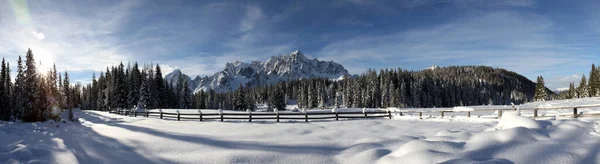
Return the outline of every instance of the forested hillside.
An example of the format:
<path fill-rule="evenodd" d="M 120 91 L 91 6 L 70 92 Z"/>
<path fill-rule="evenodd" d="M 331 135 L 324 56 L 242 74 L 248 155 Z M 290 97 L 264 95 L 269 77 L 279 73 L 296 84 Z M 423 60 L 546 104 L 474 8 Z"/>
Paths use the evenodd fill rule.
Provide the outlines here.
<path fill-rule="evenodd" d="M 334 81 L 327 79 L 309 79 L 286 81 L 273 86 L 267 87 L 243 88 L 235 92 L 219 94 L 210 91 L 207 93 L 201 92 L 196 95 L 198 108 L 227 108 L 244 109 L 239 102 L 249 103 L 248 108 L 252 108 L 254 103 L 269 103 L 269 97 L 280 94 L 284 97 L 275 96 L 274 99 L 283 99 L 279 101 L 297 102 L 298 106 L 302 108 L 348 107 L 359 108 L 365 107 L 372 108 L 401 107 L 446 107 L 472 105 L 476 105 L 522 103 L 532 101 L 536 84 L 530 80 L 516 73 L 502 69 L 480 66 L 453 66 L 417 71 L 411 71 L 399 69 L 395 70 L 383 70 L 377 71 L 371 70 L 359 76 L 338 81 Z M 210 101 L 210 97 L 222 97 L 224 102 L 215 103 Z M 234 102 L 232 106 L 225 103 L 225 102 Z M 238 95 L 243 95 L 247 98 L 242 98 Z"/>

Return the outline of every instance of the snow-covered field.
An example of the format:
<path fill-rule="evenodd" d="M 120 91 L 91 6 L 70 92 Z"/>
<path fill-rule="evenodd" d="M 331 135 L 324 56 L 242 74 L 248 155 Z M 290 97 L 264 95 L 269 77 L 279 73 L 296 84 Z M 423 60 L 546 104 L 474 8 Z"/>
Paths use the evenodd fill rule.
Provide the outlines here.
<path fill-rule="evenodd" d="M 60 123 L 58 127 L 54 122 L 34 123 L 0 123 L 0 162 L 13 163 L 441 163 L 600 163 L 600 118 L 590 117 L 575 119 L 560 116 L 555 120 L 533 120 L 507 111 L 502 119 L 456 118 L 405 119 L 401 116 L 394 119 L 379 119 L 311 122 L 282 122 L 266 121 L 260 122 L 232 121 L 223 122 L 213 121 L 206 122 L 162 120 L 154 118 L 131 117 L 94 111 L 75 111 L 81 123 Z M 599 107 L 586 110 L 600 110 Z M 595 100 L 578 100 L 587 102 Z"/>

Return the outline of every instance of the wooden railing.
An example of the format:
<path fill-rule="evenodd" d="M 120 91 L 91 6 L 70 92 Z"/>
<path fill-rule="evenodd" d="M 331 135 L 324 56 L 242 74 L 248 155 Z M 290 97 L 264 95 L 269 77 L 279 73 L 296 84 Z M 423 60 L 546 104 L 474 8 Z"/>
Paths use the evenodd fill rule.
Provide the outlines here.
<path fill-rule="evenodd" d="M 109 111 L 109 113 L 113 113 L 123 115 L 137 117 L 137 116 L 148 117 L 154 117 L 162 119 L 167 118 L 176 119 L 177 121 L 186 120 L 196 120 L 200 121 L 213 120 L 218 120 L 222 121 L 227 120 L 248 120 L 250 123 L 254 120 L 276 120 L 278 123 L 281 120 L 304 120 L 306 123 L 310 120 L 317 120 L 330 119 L 334 120 L 345 119 L 357 119 L 380 118 L 386 117 L 391 119 L 393 114 L 389 111 L 376 111 L 354 112 L 282 112 L 234 112 L 212 113 L 174 113 L 158 111 L 158 112 L 149 111 L 143 112 L 131 112 L 127 110 L 120 110 L 118 111 Z"/>
<path fill-rule="evenodd" d="M 345 119 L 357 119 L 378 118 L 385 117 L 392 118 L 392 112 L 396 115 L 403 116 L 407 114 L 418 115 L 419 119 L 423 119 L 423 114 L 435 115 L 444 118 L 447 113 L 465 113 L 466 117 L 471 117 L 472 112 L 495 112 L 496 116 L 492 116 L 491 118 L 501 118 L 504 111 L 512 111 L 516 110 L 516 106 L 508 107 L 491 108 L 474 110 L 451 110 L 454 108 L 435 108 L 429 109 L 425 108 L 421 109 L 417 109 L 405 108 L 394 111 L 376 111 L 354 112 L 268 112 L 236 112 L 214 113 L 181 113 L 159 112 L 149 111 L 151 112 L 131 112 L 127 110 L 114 111 L 110 111 L 110 113 L 137 117 L 138 115 L 145 117 L 169 118 L 179 120 L 196 120 L 200 121 L 211 120 L 218 120 L 222 121 L 227 120 L 247 120 L 251 122 L 254 120 L 275 120 L 278 122 L 281 120 L 303 120 L 307 122 L 310 120 L 317 120 L 330 119 L 334 120 Z M 572 109 L 572 114 L 558 114 L 558 116 L 571 116 L 574 118 L 586 116 L 593 116 L 600 115 L 600 113 L 579 113 L 577 109 L 600 107 L 600 105 L 581 105 L 577 106 L 545 107 L 526 108 L 520 108 L 521 111 L 533 111 L 533 118 L 541 117 L 537 112 L 541 110 L 557 110 Z"/>
<path fill-rule="evenodd" d="M 401 109 L 393 112 L 401 116 L 408 113 L 418 114 L 419 118 L 422 119 L 423 117 L 423 113 L 427 113 L 432 114 L 439 113 L 439 115 L 442 119 L 445 115 L 445 113 L 466 113 L 466 117 L 471 117 L 471 112 L 496 112 L 497 116 L 493 118 L 501 118 L 504 111 L 514 111 L 518 109 L 514 106 L 510 107 L 502 108 L 494 108 L 475 110 L 452 110 L 453 108 L 424 109 L 418 109 L 416 110 L 408 108 Z M 549 107 L 522 108 L 519 109 L 522 111 L 533 111 L 533 118 L 540 117 L 537 112 L 540 110 L 557 110 L 572 109 L 572 114 L 565 115 L 564 113 L 559 116 L 571 116 L 574 118 L 585 116 L 589 116 L 600 115 L 600 113 L 578 113 L 578 109 L 600 107 L 600 105 L 580 105 L 578 106 L 571 106 Z"/>

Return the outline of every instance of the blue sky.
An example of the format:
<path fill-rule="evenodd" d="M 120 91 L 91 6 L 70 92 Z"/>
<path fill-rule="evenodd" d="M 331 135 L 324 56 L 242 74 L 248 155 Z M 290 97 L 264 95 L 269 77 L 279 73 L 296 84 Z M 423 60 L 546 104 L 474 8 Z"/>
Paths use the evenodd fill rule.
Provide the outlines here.
<path fill-rule="evenodd" d="M 360 73 L 369 68 L 402 68 L 418 70 L 434 65 L 485 65 L 504 68 L 520 73 L 531 79 L 541 75 L 545 77 L 547 86 L 552 89 L 567 87 L 569 81 L 578 81 L 584 73 L 587 77 L 591 63 L 600 64 L 600 18 L 600 1 L 520 0 L 496 1 L 468 0 L 412 0 L 390 1 L 381 0 L 279 1 L 155 1 L 148 0 L 106 1 L 25 1 L 1 0 L 0 5 L 0 54 L 14 65 L 18 55 L 24 55 L 27 48 L 31 48 L 44 67 L 54 62 L 60 70 L 69 70 L 72 79 L 84 82 L 89 81 L 93 71 L 103 71 L 106 66 L 133 61 L 162 64 L 165 73 L 177 68 L 190 75 L 209 75 L 224 68 L 225 63 L 235 61 L 267 60 L 270 56 L 285 54 L 297 49 L 303 51 L 307 56 L 341 63 L 352 73 Z"/>

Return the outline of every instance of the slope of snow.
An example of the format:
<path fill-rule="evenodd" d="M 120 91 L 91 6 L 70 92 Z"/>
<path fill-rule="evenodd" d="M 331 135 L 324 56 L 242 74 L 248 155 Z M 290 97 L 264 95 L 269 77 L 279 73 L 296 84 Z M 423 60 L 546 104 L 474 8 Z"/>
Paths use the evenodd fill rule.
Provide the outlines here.
<path fill-rule="evenodd" d="M 560 118 L 556 120 L 534 120 L 519 116 L 515 113 L 506 112 L 501 120 L 471 121 L 478 118 L 460 120 L 454 119 L 379 119 L 336 121 L 312 121 L 308 123 L 293 121 L 279 123 L 272 121 L 229 121 L 225 122 L 213 121 L 184 121 L 162 120 L 155 118 L 131 117 L 95 111 L 74 111 L 81 123 L 18 123 L 0 122 L 0 163 L 254 163 L 600 163 L 600 118 L 588 117 L 577 119 Z M 197 112 L 197 110 L 179 110 L 183 113 Z M 332 112 L 332 110 L 312 110 L 312 112 Z M 164 112 L 172 112 L 178 109 L 165 109 Z M 340 110 L 355 111 L 363 109 L 339 109 Z M 209 113 L 217 110 L 204 110 Z M 592 99 L 576 101 L 595 101 Z M 589 110 L 600 110 L 598 107 Z M 576 102 L 580 104 L 592 102 Z"/>

